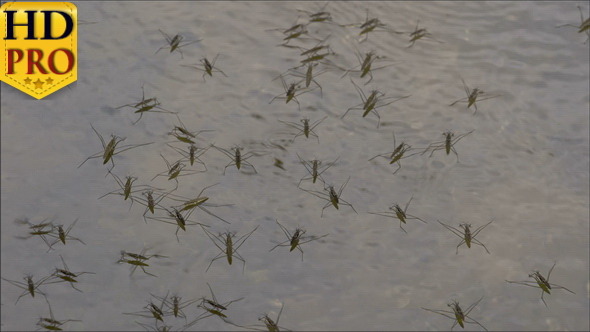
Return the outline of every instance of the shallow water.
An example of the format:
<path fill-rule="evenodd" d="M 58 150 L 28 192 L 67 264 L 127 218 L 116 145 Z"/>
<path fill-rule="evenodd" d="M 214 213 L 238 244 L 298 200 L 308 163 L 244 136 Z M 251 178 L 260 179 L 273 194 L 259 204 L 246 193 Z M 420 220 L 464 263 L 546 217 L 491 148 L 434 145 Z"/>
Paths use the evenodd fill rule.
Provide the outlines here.
<path fill-rule="evenodd" d="M 277 76 L 300 61 L 298 49 L 280 47 L 284 30 L 306 18 L 298 9 L 320 12 L 323 2 L 77 2 L 80 20 L 98 23 L 79 26 L 79 82 L 38 101 L 2 83 L 1 160 L 2 278 L 21 281 L 24 274 L 49 275 L 65 258 L 70 270 L 96 272 L 79 277 L 81 294 L 66 284 L 42 285 L 57 319 L 79 319 L 63 327 L 76 330 L 138 330 L 137 321 L 153 325 L 153 319 L 122 314 L 142 311 L 151 295 L 180 294 L 185 300 L 209 296 L 208 282 L 221 303 L 245 297 L 231 305 L 226 314 L 235 324 L 264 326 L 256 319 L 266 312 L 274 319 L 284 303 L 279 326 L 294 330 L 447 330 L 453 321 L 419 308 L 447 310 L 446 303 L 456 298 L 463 308 L 484 297 L 469 315 L 490 330 L 589 330 L 589 297 L 589 43 L 575 28 L 555 26 L 580 23 L 578 4 L 588 18 L 588 3 L 568 2 L 330 2 L 326 9 L 339 24 L 363 23 L 368 13 L 402 35 L 377 30 L 359 44 L 359 28 L 317 23 L 308 26 L 309 36 L 327 40 L 336 54 L 331 61 L 348 69 L 358 64 L 354 50 L 364 53 L 372 50 L 394 61 L 391 66 L 374 70 L 371 84 L 354 73 L 349 74 L 367 95 L 372 88 L 393 96 L 412 96 L 380 109 L 380 128 L 373 113 L 362 119 L 360 109 L 340 118 L 348 108 L 361 103 L 357 91 L 342 71 L 329 71 L 315 78 L 322 88 L 296 97 L 300 104 L 270 99 L 285 92 Z M 146 113 L 139 122 L 132 109 L 115 107 L 139 101 L 143 84 L 146 98 L 157 97 L 164 109 L 176 111 L 190 130 L 215 130 L 199 135 L 201 147 L 211 143 L 226 149 L 236 145 L 265 154 L 248 158 L 259 174 L 226 166 L 230 159 L 212 148 L 203 155 L 208 172 L 182 177 L 176 194 L 193 197 L 205 186 L 220 183 L 205 192 L 212 204 L 234 204 L 210 210 L 231 222 L 229 226 L 197 209 L 191 219 L 211 225 L 212 232 L 236 231 L 239 236 L 259 227 L 238 251 L 247 262 L 242 274 L 242 262 L 217 259 L 205 273 L 208 264 L 219 252 L 199 227 L 191 226 L 176 239 L 174 226 L 142 218 L 144 208 L 113 195 L 97 199 L 118 187 L 97 158 L 77 168 L 84 159 L 102 150 L 90 123 L 107 141 L 112 133 L 126 138 L 124 144 L 156 143 L 115 155 L 115 175 L 138 177 L 137 183 L 173 189 L 173 181 L 151 178 L 167 169 L 159 153 L 171 161 L 181 157 L 164 144 L 173 138 L 166 134 L 179 122 L 170 114 Z M 31 330 L 48 309 L 43 297 L 24 297 L 14 303 L 23 290 L 1 281 L 2 329 Z M 337 189 L 350 177 L 341 197 L 354 206 L 327 207 L 320 218 L 325 201 L 296 188 L 306 173 L 297 156 L 338 162 L 321 175 Z M 419 148 L 444 138 L 440 134 L 449 130 L 459 134 L 475 130 L 455 145 L 459 158 L 442 150 L 404 159 L 398 172 L 383 158 L 367 159 L 393 150 L 393 137 Z M 36 223 L 48 217 L 65 226 L 80 218 L 70 234 L 86 242 L 57 245 L 50 253 L 40 238 L 18 239 L 28 230 L 12 221 L 25 217 Z M 138 252 L 145 248 L 170 258 L 154 261 L 149 268 L 157 279 L 116 263 L 122 250 Z M 557 261 L 549 281 L 575 291 L 574 295 L 559 289 L 544 297 L 549 307 L 540 302 L 541 289 L 509 284 L 505 280 L 527 280 L 531 270 L 539 270 L 544 276 Z M 302 246 L 304 257 L 283 247 L 268 251 L 285 237 L 275 219 L 291 230 L 303 226 L 309 235 L 330 235 Z M 494 219 L 477 237 L 491 252 L 477 245 L 455 249 L 460 239 L 437 223 L 482 225 Z M 298 123 L 303 116 L 315 121 L 328 116 L 315 130 L 321 142 L 301 136 L 291 143 L 295 131 L 277 120 Z M 478 102 L 476 114 L 464 104 L 448 105 L 466 95 L 461 80 L 499 98 Z M 402 231 L 397 220 L 367 213 L 384 211 L 395 202 L 403 206 L 413 197 L 407 212 L 427 221 L 408 220 Z M 185 67 L 219 55 L 216 64 L 228 77 L 216 73 L 204 81 L 201 72 Z M 158 29 L 172 36 L 179 32 L 185 41 L 202 40 L 171 54 L 167 48 L 153 54 L 167 43 Z M 436 39 L 420 39 L 409 49 L 408 35 L 419 21 Z M 192 329 L 223 330 L 233 327 L 214 317 L 199 321 Z M 184 309 L 190 321 L 202 311 L 194 304 Z M 181 330 L 185 320 L 166 317 L 166 324 Z M 310 40 L 290 43 L 310 48 L 318 42 Z M 322 185 L 306 183 L 302 187 L 321 191 Z M 285 170 L 273 166 L 275 157 L 283 161 Z M 271 147 L 270 141 L 285 146 L 286 150 Z M 466 329 L 481 329 L 471 323 Z"/>

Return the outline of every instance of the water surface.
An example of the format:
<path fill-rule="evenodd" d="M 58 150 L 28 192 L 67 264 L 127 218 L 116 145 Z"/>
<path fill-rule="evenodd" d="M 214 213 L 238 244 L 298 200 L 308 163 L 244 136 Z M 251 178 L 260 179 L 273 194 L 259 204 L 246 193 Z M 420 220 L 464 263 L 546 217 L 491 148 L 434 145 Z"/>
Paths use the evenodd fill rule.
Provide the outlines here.
<path fill-rule="evenodd" d="M 1 162 L 2 277 L 20 281 L 25 273 L 41 276 L 52 273 L 63 255 L 71 270 L 97 273 L 80 277 L 80 294 L 65 284 L 43 285 L 57 319 L 80 319 L 63 327 L 78 330 L 138 330 L 137 321 L 152 325 L 154 320 L 122 314 L 141 311 L 152 295 L 180 294 L 187 300 L 209 295 L 208 282 L 221 302 L 245 298 L 232 304 L 226 314 L 237 324 L 262 326 L 258 319 L 264 312 L 275 318 L 284 303 L 280 326 L 295 330 L 447 330 L 453 321 L 419 308 L 443 309 L 454 298 L 464 307 L 484 297 L 470 315 L 490 330 L 589 330 L 589 47 L 585 35 L 561 24 L 580 25 L 578 7 L 589 17 L 587 2 L 330 2 L 326 7 L 335 22 L 345 24 L 363 23 L 367 13 L 403 35 L 376 30 L 359 43 L 359 28 L 317 23 L 308 25 L 308 36 L 327 40 L 336 54 L 331 61 L 347 69 L 359 64 L 354 52 L 375 52 L 393 61 L 391 66 L 374 70 L 372 82 L 333 69 L 315 78 L 323 88 L 298 96 L 300 111 L 296 103 L 270 99 L 285 92 L 276 77 L 301 61 L 300 50 L 277 46 L 285 36 L 281 31 L 305 20 L 307 14 L 297 10 L 321 11 L 323 2 L 212 2 L 78 2 L 79 19 L 95 24 L 79 25 L 79 80 L 39 102 L 2 83 Z M 187 128 L 213 131 L 200 134 L 199 143 L 229 148 L 236 145 L 265 154 L 248 159 L 258 171 L 224 168 L 231 160 L 213 148 L 202 157 L 209 171 L 181 178 L 177 195 L 194 196 L 205 186 L 220 183 L 205 192 L 212 204 L 234 204 L 210 210 L 232 223 L 227 225 L 197 209 L 191 219 L 211 225 L 213 233 L 231 231 L 240 235 L 260 226 L 238 251 L 247 260 L 243 274 L 241 261 L 216 260 L 206 273 L 206 268 L 219 251 L 199 227 L 189 227 L 175 239 L 175 226 L 142 219 L 144 208 L 136 203 L 131 207 L 118 195 L 97 198 L 117 188 L 98 158 L 76 168 L 86 158 L 102 150 L 91 124 L 108 140 L 111 134 L 126 137 L 125 144 L 156 142 L 115 156 L 115 175 L 138 177 L 137 183 L 172 188 L 175 183 L 151 178 L 167 169 L 159 153 L 171 160 L 181 157 L 164 144 L 173 140 L 167 133 L 179 122 L 170 114 L 148 113 L 137 123 L 132 109 L 116 107 L 140 101 L 143 85 L 146 98 L 157 97 L 163 108 L 177 112 Z M 2 329 L 31 330 L 48 309 L 42 297 L 24 297 L 14 305 L 22 290 L 2 281 Z M 296 154 L 306 159 L 340 160 L 322 176 L 337 189 L 350 177 L 342 196 L 358 213 L 346 206 L 322 209 L 327 202 L 296 188 L 306 173 Z M 475 131 L 454 146 L 460 157 L 439 151 L 404 159 L 399 173 L 384 159 L 367 160 L 393 150 L 393 137 L 419 148 L 440 140 L 448 129 L 458 134 Z M 27 228 L 12 221 L 25 217 L 36 223 L 48 217 L 65 226 L 80 218 L 70 233 L 88 244 L 72 242 L 48 252 L 39 238 L 21 239 Z M 390 96 L 412 96 L 380 109 L 381 125 L 373 113 L 362 119 L 362 110 L 345 111 L 361 102 L 350 77 L 367 93 L 375 88 Z M 156 279 L 117 263 L 121 250 L 140 252 L 143 248 L 167 256 L 149 266 Z M 482 225 L 494 219 L 477 237 L 491 253 L 477 245 L 454 252 L 460 239 L 437 223 Z M 269 252 L 276 242 L 286 240 L 275 219 L 290 229 L 303 226 L 309 235 L 330 235 L 302 246 L 304 254 L 282 247 Z M 533 269 L 545 274 L 557 262 L 549 280 L 577 293 L 556 290 L 541 303 L 541 289 L 509 284 L 505 280 L 526 280 Z M 395 202 L 403 206 L 413 197 L 408 212 L 427 221 L 408 220 L 405 234 L 396 220 L 367 213 L 385 211 Z M 478 102 L 478 111 L 449 103 L 466 96 L 461 80 L 499 98 Z M 301 136 L 291 143 L 294 131 L 277 120 L 298 123 L 304 116 L 314 121 L 327 117 L 315 130 L 321 142 Z M 199 64 L 199 59 L 218 55 L 216 66 L 228 75 L 202 78 L 202 72 L 181 66 Z M 169 49 L 155 50 L 167 44 L 159 29 L 171 36 L 181 34 L 185 41 L 202 40 L 170 54 Z M 423 38 L 408 49 L 410 34 L 418 21 L 439 41 Z M 193 329 L 224 330 L 232 327 L 214 316 L 194 324 Z M 166 324 L 181 330 L 185 320 L 166 318 Z M 190 319 L 202 311 L 194 305 L 184 309 Z M 310 49 L 315 40 L 289 42 Z M 273 166 L 275 157 L 283 161 L 285 170 Z M 304 183 L 303 187 L 321 191 L 323 186 Z M 271 147 L 272 142 L 285 146 L 286 150 Z"/>

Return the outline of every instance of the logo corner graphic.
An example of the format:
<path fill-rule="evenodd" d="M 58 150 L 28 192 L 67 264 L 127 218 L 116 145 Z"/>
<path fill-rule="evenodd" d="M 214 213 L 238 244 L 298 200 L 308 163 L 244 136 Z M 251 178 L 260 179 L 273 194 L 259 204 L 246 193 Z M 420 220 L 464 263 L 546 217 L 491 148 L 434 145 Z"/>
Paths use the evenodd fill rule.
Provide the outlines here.
<path fill-rule="evenodd" d="M 76 81 L 77 77 L 77 7 L 69 2 L 6 2 L 1 5 L 0 23 L 3 39 L 0 43 L 0 56 L 2 72 L 0 80 L 37 99 L 41 99 Z"/>

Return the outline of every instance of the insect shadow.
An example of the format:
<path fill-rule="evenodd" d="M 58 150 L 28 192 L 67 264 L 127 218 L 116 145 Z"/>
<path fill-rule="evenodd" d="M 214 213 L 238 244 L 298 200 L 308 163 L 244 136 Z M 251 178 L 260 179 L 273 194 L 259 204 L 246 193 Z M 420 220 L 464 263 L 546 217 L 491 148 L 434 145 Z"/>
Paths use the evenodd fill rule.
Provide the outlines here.
<path fill-rule="evenodd" d="M 16 238 L 21 239 L 28 239 L 34 236 L 40 237 L 48 247 L 48 251 L 52 249 L 52 247 L 49 241 L 49 234 L 53 233 L 55 229 L 52 221 L 46 221 L 49 219 L 45 219 L 40 222 L 36 224 L 30 222 L 28 218 L 22 218 L 24 219 L 17 218 L 14 222 L 18 224 L 25 225 L 25 224 L 29 226 L 29 231 L 28 236 L 16 236 Z"/>

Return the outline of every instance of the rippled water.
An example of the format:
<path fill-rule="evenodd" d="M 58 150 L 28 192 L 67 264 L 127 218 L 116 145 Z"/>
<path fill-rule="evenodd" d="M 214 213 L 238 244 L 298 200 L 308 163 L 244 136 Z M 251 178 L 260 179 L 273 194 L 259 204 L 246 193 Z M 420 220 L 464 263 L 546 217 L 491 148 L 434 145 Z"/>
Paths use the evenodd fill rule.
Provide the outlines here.
<path fill-rule="evenodd" d="M 221 302 L 245 298 L 232 304 L 226 314 L 236 324 L 265 326 L 257 320 L 264 312 L 275 318 L 284 302 L 280 326 L 295 330 L 447 330 L 453 321 L 420 308 L 447 309 L 446 304 L 456 298 L 463 308 L 483 297 L 470 315 L 489 330 L 589 330 L 589 45 L 584 34 L 562 24 L 580 25 L 578 5 L 588 18 L 588 3 L 580 2 L 330 2 L 325 9 L 338 24 L 364 23 L 367 13 L 403 35 L 376 31 L 359 44 L 359 28 L 317 23 L 308 26 L 309 36 L 327 40 L 336 54 L 331 61 L 347 69 L 359 64 L 354 53 L 373 51 L 394 61 L 391 66 L 374 70 L 371 84 L 351 72 L 350 76 L 366 92 L 377 88 L 388 96 L 412 96 L 380 109 L 380 128 L 373 113 L 362 119 L 359 109 L 340 119 L 347 109 L 360 103 L 357 91 L 342 71 L 328 71 L 315 79 L 323 88 L 296 97 L 300 103 L 269 100 L 285 91 L 276 77 L 301 61 L 298 49 L 278 47 L 284 37 L 281 31 L 305 20 L 307 14 L 297 10 L 321 11 L 323 2 L 77 2 L 80 20 L 97 23 L 79 26 L 79 82 L 40 101 L 1 84 L 2 278 L 21 281 L 24 274 L 49 275 L 65 259 L 71 271 L 94 271 L 79 277 L 80 294 L 65 284 L 42 285 L 57 319 L 79 319 L 63 327 L 78 330 L 137 330 L 154 320 L 122 314 L 142 311 L 150 295 L 181 294 L 185 300 L 209 296 L 208 282 Z M 189 129 L 213 131 L 200 134 L 202 145 L 235 146 L 266 153 L 249 159 L 259 174 L 230 167 L 222 174 L 229 159 L 213 149 L 202 155 L 209 171 L 181 178 L 178 194 L 194 196 L 205 186 L 220 183 L 205 192 L 212 204 L 234 204 L 210 210 L 231 222 L 228 226 L 197 209 L 191 219 L 211 225 L 211 231 L 245 233 L 260 226 L 238 251 L 246 261 L 244 273 L 239 259 L 230 266 L 221 258 L 205 273 L 208 264 L 219 252 L 199 227 L 187 227 L 176 242 L 174 225 L 142 220 L 144 208 L 113 195 L 97 199 L 118 187 L 97 158 L 77 167 L 87 157 L 102 150 L 91 124 L 108 140 L 111 134 L 127 137 L 125 144 L 156 142 L 115 156 L 114 174 L 139 177 L 136 183 L 173 188 L 164 178 L 149 181 L 167 168 L 159 153 L 171 160 L 180 156 L 165 145 L 177 118 L 169 114 L 146 113 L 138 123 L 132 109 L 115 107 L 139 101 L 143 84 L 146 98 L 157 97 L 165 109 L 176 111 Z M 306 173 L 297 156 L 338 162 L 322 176 L 337 188 L 351 177 L 341 196 L 356 209 L 327 207 L 320 218 L 325 201 L 296 188 Z M 43 297 L 24 297 L 14 305 L 22 290 L 2 280 L 2 329 L 31 330 L 48 309 Z M 392 131 L 400 142 L 424 148 L 448 129 L 458 134 L 475 130 L 455 145 L 459 159 L 442 151 L 403 159 L 399 173 L 384 159 L 369 158 L 393 150 Z M 27 228 L 12 221 L 26 217 L 36 223 L 48 217 L 65 226 L 80 218 L 71 233 L 88 245 L 73 242 L 49 252 L 40 238 L 21 239 Z M 304 259 L 283 247 L 268 251 L 285 237 L 274 219 L 291 229 L 304 226 L 308 235 L 330 235 L 303 245 Z M 454 252 L 460 239 L 436 223 L 437 219 L 454 226 L 466 221 L 478 227 L 494 219 L 477 237 L 491 252 L 477 245 Z M 167 257 L 150 265 L 154 278 L 117 263 L 121 250 L 139 252 L 144 248 Z M 505 280 L 525 280 L 532 269 L 545 275 L 556 261 L 550 281 L 576 292 L 554 291 L 540 302 L 541 289 L 509 284 Z M 408 220 L 405 235 L 396 220 L 369 213 L 386 211 L 395 201 L 403 206 L 413 196 L 408 212 L 427 221 Z M 479 102 L 476 115 L 464 104 L 448 105 L 466 95 L 461 80 L 499 98 Z M 299 123 L 304 116 L 314 121 L 327 117 L 315 130 L 321 142 L 301 136 L 291 143 L 294 131 L 277 120 Z M 220 54 L 215 65 L 229 77 L 215 73 L 204 82 L 200 72 L 185 67 Z M 158 28 L 171 36 L 180 33 L 185 41 L 202 40 L 182 48 L 182 53 L 156 50 L 167 44 Z M 214 316 L 198 322 L 192 329 L 212 330 L 233 328 Z M 420 39 L 409 49 L 409 35 L 419 21 L 436 39 Z M 185 320 L 166 317 L 166 324 L 181 330 Z M 195 304 L 184 309 L 191 320 L 200 312 Z M 313 48 L 316 40 L 289 43 Z M 283 161 L 285 170 L 273 166 L 275 157 Z M 271 147 L 270 142 L 282 145 L 286 150 Z"/>

